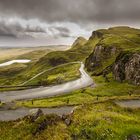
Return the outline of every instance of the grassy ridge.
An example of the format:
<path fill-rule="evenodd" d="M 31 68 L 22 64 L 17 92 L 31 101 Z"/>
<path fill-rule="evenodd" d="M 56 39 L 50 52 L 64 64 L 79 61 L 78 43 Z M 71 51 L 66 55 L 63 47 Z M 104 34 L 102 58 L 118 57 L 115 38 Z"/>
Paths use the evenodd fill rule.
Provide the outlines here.
<path fill-rule="evenodd" d="M 69 65 L 59 67 L 59 68 L 54 69 L 50 71 L 48 71 L 39 76 L 25 84 L 26 85 L 45 85 L 43 86 L 48 85 L 57 84 L 61 84 L 65 82 L 74 80 L 80 78 L 80 71 L 79 73 L 80 64 L 67 64 Z"/>
<path fill-rule="evenodd" d="M 0 85 L 17 85 L 22 83 L 30 79 L 39 73 L 43 71 L 62 64 L 77 61 L 84 61 L 86 57 L 90 54 L 93 48 L 93 44 L 86 44 L 87 42 L 87 40 L 81 37 L 79 38 L 78 38 L 72 46 L 71 49 L 64 51 L 58 51 L 50 52 L 50 53 L 40 50 L 35 51 L 16 57 L 19 59 L 31 59 L 32 61 L 31 63 L 23 65 L 17 65 L 15 66 L 13 65 L 9 67 L 6 67 L 0 70 L 0 74 L 3 76 L 0 79 Z M 71 71 L 69 74 L 69 77 L 71 77 L 71 78 L 66 78 L 67 76 L 60 76 L 60 77 L 64 77 L 62 79 L 62 81 L 66 81 L 71 80 L 76 78 L 79 77 L 75 74 L 72 76 L 73 69 L 72 68 L 67 70 Z M 57 75 L 53 74 L 56 76 L 51 76 L 51 72 L 50 74 L 50 78 L 49 76 L 48 79 L 51 79 L 47 81 L 48 84 L 53 84 L 57 82 L 54 82 L 59 76 Z M 46 80 L 42 75 L 42 77 L 33 81 L 29 84 L 37 84 L 41 83 L 45 81 L 46 82 Z M 12 66 L 12 71 L 11 69 Z"/>
<path fill-rule="evenodd" d="M 110 28 L 106 30 L 97 30 L 102 33 L 103 33 L 103 37 L 100 43 L 101 44 L 106 45 L 104 46 L 109 46 L 113 45 L 119 48 L 122 48 L 123 50 L 136 51 L 140 51 L 140 30 L 138 29 L 136 29 L 128 27 L 125 27 L 121 26 L 123 27 L 118 27 Z"/>

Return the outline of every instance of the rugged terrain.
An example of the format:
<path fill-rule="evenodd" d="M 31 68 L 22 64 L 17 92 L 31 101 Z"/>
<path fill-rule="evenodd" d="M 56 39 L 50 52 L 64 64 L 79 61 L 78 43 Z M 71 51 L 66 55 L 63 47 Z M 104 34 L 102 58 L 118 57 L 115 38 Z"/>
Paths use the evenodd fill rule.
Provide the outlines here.
<path fill-rule="evenodd" d="M 98 43 L 96 45 L 94 49 L 92 54 L 86 59 L 86 66 L 89 72 L 90 71 L 91 71 L 93 75 L 104 75 L 107 79 L 107 74 L 111 73 L 112 72 L 115 79 L 121 82 L 125 81 L 138 85 L 140 84 L 140 34 L 140 30 L 127 27 L 117 27 L 115 28 L 111 28 L 107 30 L 100 30 L 93 32 L 93 34 L 90 40 L 89 41 L 96 37 L 100 39 Z"/>
<path fill-rule="evenodd" d="M 77 39 L 70 49 L 65 51 L 57 51 L 44 55 L 38 59 L 35 63 L 30 66 L 27 66 L 24 71 L 18 73 L 22 80 L 28 79 L 43 70 L 58 66 L 67 63 L 77 61 L 82 61 L 85 63 L 86 69 L 94 80 L 95 84 L 89 87 L 82 89 L 80 89 L 66 95 L 62 95 L 50 98 L 25 101 L 16 101 L 14 108 L 23 107 L 35 108 L 49 107 L 47 108 L 66 106 L 76 106 L 76 109 L 68 115 L 59 116 L 55 115 L 39 115 L 34 121 L 31 115 L 15 121 L 4 122 L 0 122 L 0 140 L 7 140 L 11 139 L 15 140 L 19 139 L 28 140 L 36 139 L 37 140 L 46 140 L 44 139 L 53 140 L 100 140 L 140 140 L 140 109 L 138 108 L 124 107 L 126 108 L 121 107 L 115 103 L 116 101 L 131 100 L 135 101 L 140 99 L 140 30 L 128 27 L 114 27 L 112 28 L 94 31 L 91 37 L 87 40 L 81 37 Z M 79 77 L 77 69 L 80 66 L 76 65 L 69 65 L 69 67 L 63 67 L 47 73 L 38 79 L 32 80 L 32 84 L 37 83 L 46 76 L 54 79 L 48 85 L 54 84 L 59 76 L 63 77 L 63 82 L 71 80 L 63 76 L 63 73 L 70 76 L 73 79 Z M 45 87 L 48 81 L 47 77 L 45 81 Z"/>

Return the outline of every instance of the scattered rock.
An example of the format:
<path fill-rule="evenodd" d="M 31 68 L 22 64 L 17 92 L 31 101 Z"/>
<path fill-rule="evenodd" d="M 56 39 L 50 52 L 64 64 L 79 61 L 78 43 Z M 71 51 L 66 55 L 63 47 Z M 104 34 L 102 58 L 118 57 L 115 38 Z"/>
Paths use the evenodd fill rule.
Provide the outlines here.
<path fill-rule="evenodd" d="M 69 118 L 68 118 L 66 120 L 65 118 L 65 123 L 68 127 L 71 123 L 71 119 Z"/>
<path fill-rule="evenodd" d="M 127 135 L 127 140 L 139 140 L 138 136 L 134 135 L 129 135 L 128 137 Z"/>
<path fill-rule="evenodd" d="M 31 109 L 29 112 L 29 116 L 31 117 L 31 121 L 33 121 L 33 122 L 41 116 L 43 115 L 43 111 L 40 109 Z"/>
<path fill-rule="evenodd" d="M 62 115 L 62 119 L 65 123 L 68 127 L 71 123 L 71 121 L 70 116 L 66 115 Z"/>
<path fill-rule="evenodd" d="M 45 130 L 45 129 L 47 126 L 48 125 L 46 120 L 44 120 L 44 121 L 40 123 L 36 130 L 33 134 L 33 135 L 37 135 L 36 134 L 41 132 L 41 131 Z"/>
<path fill-rule="evenodd" d="M 67 119 L 67 115 L 63 114 L 62 116 L 62 120 L 63 120 Z"/>

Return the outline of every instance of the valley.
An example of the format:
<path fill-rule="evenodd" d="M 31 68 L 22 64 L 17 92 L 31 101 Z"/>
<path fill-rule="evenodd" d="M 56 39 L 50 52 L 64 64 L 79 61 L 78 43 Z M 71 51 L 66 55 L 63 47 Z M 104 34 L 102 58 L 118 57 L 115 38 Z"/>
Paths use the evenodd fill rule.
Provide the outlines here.
<path fill-rule="evenodd" d="M 42 140 L 46 139 L 51 140 L 85 140 L 89 139 L 94 140 L 121 140 L 128 139 L 129 136 L 133 135 L 139 139 L 140 137 L 140 108 L 139 104 L 140 98 L 140 30 L 124 26 L 108 28 L 106 29 L 101 29 L 93 32 L 90 38 L 87 40 L 82 37 L 77 38 L 76 40 L 70 48 L 65 50 L 33 50 L 30 52 L 22 54 L 18 54 L 18 56 L 11 56 L 11 58 L 3 57 L 0 58 L 1 64 L 10 60 L 18 60 L 25 59 L 32 60 L 28 63 L 20 64 L 16 63 L 4 67 L 0 67 L 0 99 L 1 101 L 0 110 L 7 106 L 12 105 L 7 109 L 0 111 L 0 113 L 16 112 L 20 116 L 17 112 L 21 110 L 22 118 L 18 117 L 14 120 L 7 117 L 9 121 L 0 121 L 0 140 L 7 140 L 11 139 L 15 140 L 19 139 L 32 140 Z M 29 113 L 29 109 L 37 109 L 39 108 L 46 111 L 36 116 L 37 118 L 33 120 Z M 69 108 L 76 108 L 72 111 L 64 112 L 59 115 L 59 110 L 64 107 Z M 4 118 L 1 114 L 0 118 Z"/>

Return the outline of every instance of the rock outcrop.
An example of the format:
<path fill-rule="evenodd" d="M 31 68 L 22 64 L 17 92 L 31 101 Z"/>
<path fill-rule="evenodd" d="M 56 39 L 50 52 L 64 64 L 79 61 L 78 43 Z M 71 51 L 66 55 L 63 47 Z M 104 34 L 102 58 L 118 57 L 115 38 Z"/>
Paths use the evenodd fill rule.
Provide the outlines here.
<path fill-rule="evenodd" d="M 127 140 L 139 140 L 138 136 L 136 135 L 129 135 L 128 137 L 127 135 Z"/>
<path fill-rule="evenodd" d="M 86 39 L 82 37 L 78 37 L 74 42 L 72 45 L 72 49 L 73 48 L 79 45 L 83 45 L 88 41 Z"/>
<path fill-rule="evenodd" d="M 124 52 L 114 46 L 110 46 L 106 47 L 106 46 L 99 45 L 97 46 L 96 46 L 93 52 L 86 60 L 86 66 L 87 70 L 92 72 L 94 76 L 95 75 L 101 75 L 105 73 L 112 72 L 114 72 L 113 73 L 115 80 L 122 82 L 125 81 L 136 85 L 140 85 L 140 53 Z"/>
<path fill-rule="evenodd" d="M 113 71 L 115 79 L 121 82 L 124 81 L 129 81 L 127 82 L 132 83 L 136 85 L 140 85 L 140 53 L 132 53 L 124 52 L 126 53 L 121 53 L 117 58 L 113 68 Z"/>
<path fill-rule="evenodd" d="M 92 54 L 86 59 L 86 67 L 88 71 L 91 71 L 95 74 L 93 75 L 98 75 L 98 74 L 103 72 L 102 70 L 103 70 L 112 64 L 113 61 L 115 61 L 115 59 L 119 53 L 121 51 L 114 46 L 109 46 L 97 45 L 94 50 Z M 101 68 L 104 68 L 100 71 L 97 72 L 96 70 L 97 70 Z"/>
<path fill-rule="evenodd" d="M 29 111 L 29 115 L 31 119 L 32 122 L 36 121 L 39 117 L 43 115 L 43 111 L 42 110 L 37 108 L 38 109 L 32 109 Z"/>
<path fill-rule="evenodd" d="M 103 37 L 103 33 L 102 33 L 98 31 L 93 31 L 92 33 L 92 37 L 91 35 L 90 39 L 93 39 L 97 37 L 98 38 L 102 38 Z"/>

